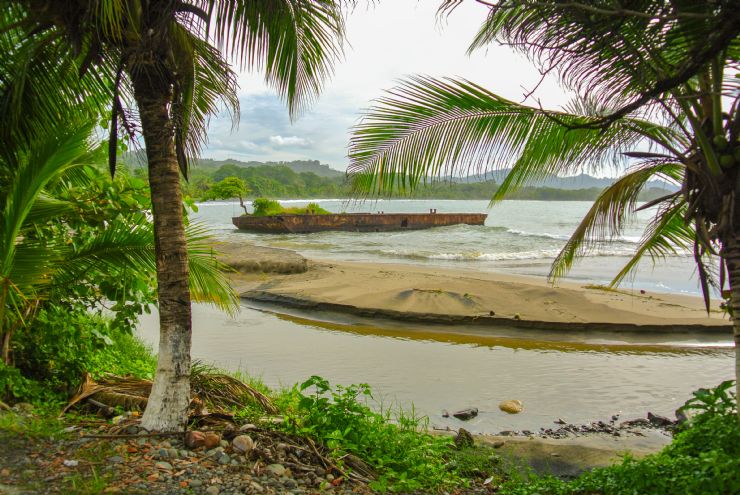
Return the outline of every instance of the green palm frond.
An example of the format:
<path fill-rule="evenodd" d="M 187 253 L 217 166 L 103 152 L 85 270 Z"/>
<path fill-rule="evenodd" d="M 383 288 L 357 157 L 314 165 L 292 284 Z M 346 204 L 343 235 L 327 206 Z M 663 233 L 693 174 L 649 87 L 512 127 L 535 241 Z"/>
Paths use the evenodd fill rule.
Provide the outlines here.
<path fill-rule="evenodd" d="M 682 165 L 663 161 L 650 161 L 634 168 L 603 191 L 596 200 L 553 262 L 549 276 L 551 280 L 559 279 L 571 268 L 576 258 L 587 255 L 597 245 L 619 236 L 637 208 L 638 197 L 647 182 L 658 177 L 665 179 L 674 184 L 680 183 L 684 169 Z"/>
<path fill-rule="evenodd" d="M 89 123 L 76 128 L 59 130 L 37 146 L 14 166 L 15 172 L 12 182 L 8 186 L 0 220 L 0 276 L 8 273 L 12 264 L 15 251 L 16 241 L 27 218 L 46 185 L 71 168 L 94 164 L 100 157 L 100 147 L 91 146 L 88 140 L 92 127 Z M 39 214 L 38 210 L 33 214 Z"/>
<path fill-rule="evenodd" d="M 496 42 L 508 45 L 525 54 L 545 71 L 557 73 L 564 85 L 582 95 L 591 95 L 604 103 L 619 100 L 623 103 L 650 92 L 656 96 L 679 86 L 704 70 L 708 62 L 725 50 L 736 55 L 740 49 L 740 14 L 734 2 L 663 2 L 645 1 L 629 2 L 627 7 L 610 2 L 583 3 L 550 1 L 532 3 L 503 0 L 489 10 L 489 14 L 470 46 L 470 52 Z M 455 1 L 445 1 L 447 7 Z"/>
<path fill-rule="evenodd" d="M 502 98 L 471 82 L 451 79 L 442 80 L 417 76 L 407 80 L 369 110 L 359 125 L 354 128 L 350 144 L 350 173 L 354 176 L 356 189 L 366 194 L 416 187 L 420 182 L 454 174 L 461 170 L 480 173 L 492 169 L 514 165 L 513 169 L 501 187 L 495 199 L 501 199 L 505 193 L 554 173 L 565 174 L 588 167 L 597 168 L 622 161 L 621 153 L 645 138 L 653 138 L 657 141 L 671 141 L 676 138 L 672 129 L 637 119 L 624 119 L 605 130 L 585 129 L 572 129 L 568 126 L 597 118 L 558 112 L 551 112 L 518 104 Z"/>
<path fill-rule="evenodd" d="M 10 159 L 17 150 L 27 148 L 33 141 L 54 133 L 55 129 L 81 117 L 94 121 L 102 110 L 109 106 L 111 94 L 109 82 L 110 66 L 105 63 L 98 65 L 95 71 L 81 78 L 79 74 L 81 61 L 59 31 L 36 23 L 31 12 L 17 2 L 3 2 L 0 6 L 0 50 L 4 55 L 0 60 L 0 112 L 3 116 L 3 124 L 0 128 L 0 152 Z"/>
<path fill-rule="evenodd" d="M 239 309 L 239 300 L 238 296 L 231 286 L 225 274 L 232 270 L 216 258 L 217 252 L 213 249 L 214 240 L 205 226 L 198 224 L 190 224 L 186 229 L 186 234 L 188 241 L 188 252 L 191 295 L 195 301 L 210 303 L 232 314 Z"/>
<path fill-rule="evenodd" d="M 612 280 L 610 286 L 616 286 L 635 270 L 644 256 L 649 255 L 653 262 L 674 254 L 685 254 L 691 250 L 695 240 L 695 231 L 690 223 L 686 222 L 684 218 L 688 207 L 684 201 L 676 201 L 669 203 L 658 211 L 653 219 L 647 226 L 635 253 L 628 262 Z"/>
<path fill-rule="evenodd" d="M 344 20 L 340 2 L 332 0 L 238 0 L 234 1 L 210 0 L 208 4 L 212 14 L 212 28 L 215 32 L 216 40 L 222 50 L 239 61 L 242 67 L 265 71 L 266 79 L 286 100 L 291 116 L 296 116 L 305 105 L 313 101 L 321 91 L 324 80 L 332 74 L 334 62 L 343 54 Z"/>

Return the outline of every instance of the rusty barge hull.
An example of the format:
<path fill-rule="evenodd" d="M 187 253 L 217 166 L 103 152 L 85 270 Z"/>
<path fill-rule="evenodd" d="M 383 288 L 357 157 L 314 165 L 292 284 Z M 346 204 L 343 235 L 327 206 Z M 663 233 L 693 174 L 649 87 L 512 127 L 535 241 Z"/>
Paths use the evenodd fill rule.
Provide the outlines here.
<path fill-rule="evenodd" d="M 341 214 L 313 215 L 300 215 L 248 216 L 232 217 L 232 223 L 241 230 L 264 233 L 307 233 L 327 231 L 370 232 L 381 232 L 426 229 L 436 227 L 464 224 L 471 225 L 483 225 L 488 214 L 466 213 L 384 213 L 377 214 L 366 213 L 345 213 Z"/>

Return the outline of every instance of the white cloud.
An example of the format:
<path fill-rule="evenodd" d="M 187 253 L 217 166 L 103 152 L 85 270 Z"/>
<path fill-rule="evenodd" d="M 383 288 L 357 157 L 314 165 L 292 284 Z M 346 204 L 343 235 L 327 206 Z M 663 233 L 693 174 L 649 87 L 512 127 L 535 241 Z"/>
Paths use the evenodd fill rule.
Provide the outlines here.
<path fill-rule="evenodd" d="M 399 79 L 412 74 L 459 77 L 473 81 L 508 99 L 521 102 L 524 93 L 537 85 L 540 75 L 534 66 L 521 55 L 506 47 L 491 45 L 488 49 L 466 54 L 467 47 L 487 15 L 487 8 L 477 2 L 464 2 L 450 17 L 441 19 L 436 15 L 440 0 L 394 0 L 356 8 L 349 17 L 347 26 L 348 42 L 344 59 L 336 64 L 334 76 L 328 80 L 318 101 L 291 122 L 285 105 L 265 83 L 263 74 L 243 72 L 239 76 L 241 109 L 239 129 L 233 131 L 227 114 L 213 118 L 209 129 L 212 145 L 204 150 L 204 156 L 221 159 L 230 157 L 264 161 L 315 159 L 343 171 L 347 165 L 347 147 L 352 127 L 373 99 L 383 96 L 384 91 L 396 85 Z M 544 107 L 556 109 L 567 102 L 568 95 L 552 76 L 548 76 L 528 104 L 536 106 L 538 98 Z M 236 149 L 233 143 L 245 139 L 255 142 L 257 147 Z"/>
<path fill-rule="evenodd" d="M 290 136 L 286 137 L 278 135 L 272 135 L 269 139 L 271 143 L 280 146 L 307 146 L 310 144 L 310 140 L 301 137 L 295 136 Z"/>

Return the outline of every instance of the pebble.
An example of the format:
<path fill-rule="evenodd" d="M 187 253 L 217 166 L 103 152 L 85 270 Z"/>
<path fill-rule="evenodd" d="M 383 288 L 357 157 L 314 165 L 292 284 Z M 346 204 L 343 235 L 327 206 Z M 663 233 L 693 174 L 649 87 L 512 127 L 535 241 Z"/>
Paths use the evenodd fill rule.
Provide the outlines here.
<path fill-rule="evenodd" d="M 120 464 L 125 462 L 124 458 L 116 455 L 117 456 L 112 456 L 108 458 L 108 461 L 111 463 L 116 464 Z"/>
<path fill-rule="evenodd" d="M 194 479 L 189 482 L 189 486 L 192 487 L 196 488 L 202 486 L 204 482 L 198 479 Z"/>
<path fill-rule="evenodd" d="M 76 467 L 79 465 L 79 461 L 75 460 L 69 460 L 65 459 L 63 462 L 63 465 L 67 467 Z"/>
<path fill-rule="evenodd" d="M 157 469 L 171 471 L 173 468 L 171 464 L 167 462 L 163 461 L 160 461 L 154 464 Z"/>
<path fill-rule="evenodd" d="M 501 402 L 498 406 L 500 410 L 509 414 L 517 414 L 523 411 L 523 403 L 519 400 L 509 400 Z"/>
<path fill-rule="evenodd" d="M 258 483 L 254 481 L 253 480 L 250 484 L 251 487 L 253 491 L 259 493 L 263 493 L 264 491 L 264 487 Z"/>
<path fill-rule="evenodd" d="M 228 464 L 231 462 L 231 458 L 225 453 L 221 452 L 218 456 L 217 459 L 218 463 L 224 465 Z"/>
<path fill-rule="evenodd" d="M 212 485 L 206 489 L 206 494 L 211 495 L 217 495 L 220 493 L 220 489 L 218 486 Z"/>
<path fill-rule="evenodd" d="M 178 453 L 177 449 L 173 448 L 168 448 L 170 449 L 167 449 L 168 456 L 171 458 L 176 459 L 179 457 L 179 453 Z"/>
<path fill-rule="evenodd" d="M 233 448 L 237 451 L 243 453 L 247 453 L 254 449 L 255 444 L 254 440 L 248 435 L 239 435 L 233 439 L 232 444 Z"/>
<path fill-rule="evenodd" d="M 279 464 L 270 464 L 264 469 L 268 472 L 275 476 L 280 477 L 284 475 L 286 471 L 286 469 L 283 465 Z"/>

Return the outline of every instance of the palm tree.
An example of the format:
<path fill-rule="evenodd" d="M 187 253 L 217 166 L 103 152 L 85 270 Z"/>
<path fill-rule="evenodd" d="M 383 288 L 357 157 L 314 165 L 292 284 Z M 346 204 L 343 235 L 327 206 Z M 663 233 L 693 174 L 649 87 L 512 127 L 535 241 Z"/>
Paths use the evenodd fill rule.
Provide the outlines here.
<path fill-rule="evenodd" d="M 143 211 L 131 215 L 120 214 L 105 219 L 107 226 L 104 232 L 94 236 L 75 234 L 75 243 L 69 242 L 69 234 L 63 237 L 38 235 L 54 224 L 64 222 L 65 232 L 75 225 L 70 219 L 82 215 L 83 220 L 90 221 L 74 202 L 64 198 L 63 191 L 79 186 L 86 186 L 88 180 L 103 180 L 97 168 L 105 156 L 103 146 L 90 139 L 92 125 L 85 124 L 57 130 L 20 155 L 19 161 L 11 165 L 0 158 L 0 170 L 8 171 L 9 180 L 0 191 L 0 342 L 2 346 L 2 364 L 10 364 L 11 339 L 18 328 L 31 326 L 36 311 L 47 302 L 52 292 L 86 283 L 101 272 L 120 280 L 149 279 L 156 274 L 153 227 Z M 208 302 L 230 311 L 237 307 L 237 299 L 224 274 L 224 267 L 215 258 L 203 227 L 192 225 L 187 229 L 190 290 L 196 300 Z"/>
<path fill-rule="evenodd" d="M 509 101 L 480 86 L 464 80 L 411 77 L 378 101 L 366 114 L 354 130 L 350 145 L 350 169 L 359 193 L 390 191 L 395 187 L 415 187 L 419 182 L 464 170 L 480 172 L 491 168 L 513 166 L 491 201 L 500 201 L 510 192 L 552 174 L 568 174 L 636 160 L 614 184 L 603 191 L 553 263 L 549 278 L 556 280 L 595 245 L 618 235 L 637 210 L 653 207 L 656 214 L 647 227 L 634 256 L 612 282 L 617 285 L 646 254 L 654 259 L 686 250 L 694 254 L 707 309 L 712 285 L 731 300 L 731 315 L 740 315 L 740 111 L 740 64 L 740 6 L 738 1 L 697 2 L 635 1 L 624 7 L 611 2 L 575 2 L 504 0 L 486 3 L 489 12 L 470 49 L 474 50 L 495 41 L 514 47 L 536 62 L 543 74 L 558 74 L 561 83 L 576 95 L 574 102 L 559 112 Z M 676 185 L 677 191 L 641 206 L 637 198 L 644 185 L 657 177 Z M 736 349 L 740 348 L 740 317 L 733 320 Z M 446 13 L 459 4 L 459 0 L 444 1 L 441 10 Z M 736 351 L 736 374 L 740 376 L 740 358 Z"/>
<path fill-rule="evenodd" d="M 0 105 L 8 109 L 7 126 L 18 124 L 31 135 L 46 131 L 45 115 L 57 119 L 55 108 L 59 101 L 72 103 L 78 100 L 97 105 L 112 101 L 109 147 L 111 173 L 115 172 L 115 152 L 120 127 L 132 137 L 139 125 L 146 149 L 154 222 L 160 322 L 160 339 L 157 371 L 151 395 L 141 423 L 145 429 L 163 431 L 183 429 L 189 398 L 191 315 L 187 254 L 179 174 L 188 175 L 188 157 L 196 156 L 205 141 L 208 118 L 224 103 L 235 118 L 239 115 L 235 75 L 225 57 L 235 57 L 243 68 L 263 69 L 268 80 L 285 99 L 292 117 L 321 91 L 321 81 L 331 72 L 334 60 L 340 55 L 345 23 L 338 3 L 331 0 L 96 0 L 90 1 L 23 0 L 3 2 L 0 46 L 8 47 L 8 62 L 0 65 L 0 71 L 11 77 L 0 86 Z M 3 145 L 26 137 L 21 131 L 0 132 Z M 21 102 L 30 102 L 27 116 Z"/>

